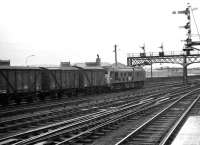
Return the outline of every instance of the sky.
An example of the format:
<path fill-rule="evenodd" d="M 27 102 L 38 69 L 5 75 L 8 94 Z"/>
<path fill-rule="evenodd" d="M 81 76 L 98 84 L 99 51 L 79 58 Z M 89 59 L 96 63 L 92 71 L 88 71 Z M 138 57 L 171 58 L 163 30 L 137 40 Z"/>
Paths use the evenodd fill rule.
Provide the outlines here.
<path fill-rule="evenodd" d="M 186 21 L 185 15 L 173 15 L 172 11 L 184 10 L 189 2 L 191 3 L 192 7 L 198 8 L 200 5 L 200 0 L 124 0 L 0 0 L 0 59 L 8 59 L 11 61 L 11 65 L 28 65 L 51 64 L 58 64 L 62 61 L 69 61 L 72 63 L 94 61 L 98 53 L 103 62 L 114 63 L 114 45 L 117 44 L 118 56 L 118 61 L 126 65 L 127 53 L 138 53 L 142 52 L 141 46 L 145 43 L 146 48 L 146 52 L 156 52 L 160 51 L 159 47 L 163 42 L 164 46 L 164 51 L 181 51 L 184 43 L 180 41 L 186 39 L 186 32 L 184 29 L 180 29 L 179 26 L 185 25 Z M 200 8 L 194 12 L 197 24 L 200 24 Z"/>

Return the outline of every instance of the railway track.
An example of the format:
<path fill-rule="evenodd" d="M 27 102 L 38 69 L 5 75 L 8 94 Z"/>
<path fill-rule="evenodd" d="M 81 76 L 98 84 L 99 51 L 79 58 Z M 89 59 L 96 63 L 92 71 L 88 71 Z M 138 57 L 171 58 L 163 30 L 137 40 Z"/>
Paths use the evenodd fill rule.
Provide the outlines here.
<path fill-rule="evenodd" d="M 54 142 L 60 142 L 58 141 L 54 141 L 61 138 L 59 137 L 62 136 L 65 140 L 68 135 L 68 142 L 69 140 L 70 136 L 72 141 L 82 138 L 86 136 L 91 135 L 91 131 L 93 131 L 97 130 L 107 125 L 114 124 L 123 118 L 127 118 L 129 116 L 133 115 L 133 112 L 137 113 L 138 112 L 142 113 L 140 112 L 154 103 L 160 104 L 162 102 L 168 101 L 168 99 L 162 97 L 158 97 L 153 99 L 147 98 L 137 104 L 136 103 L 134 104 L 130 102 L 120 107 L 112 108 L 104 110 L 101 111 L 96 114 L 92 114 L 92 117 L 89 116 L 81 118 L 78 118 L 79 121 L 77 121 L 73 120 L 73 122 L 68 120 L 65 125 L 64 127 L 59 126 L 58 128 L 57 124 L 51 125 L 47 127 L 42 127 L 42 128 L 30 131 L 23 134 L 22 133 L 14 136 L 12 136 L 0 141 L 9 141 L 18 142 L 15 144 L 29 144 L 38 142 L 42 141 L 49 142 L 53 141 Z M 66 129 L 69 132 L 66 136 Z M 62 134 L 64 130 L 65 138 Z M 96 132 L 94 136 L 93 134 L 93 138 L 95 135 L 98 136 Z M 93 117 L 97 115 L 97 119 Z M 79 131 L 79 135 L 77 135 L 77 131 Z M 36 136 L 32 136 L 33 133 Z M 172 95 L 171 96 L 171 97 L 175 95 L 176 94 Z M 52 130 L 53 131 L 48 131 L 48 130 Z M 80 119 L 82 120 L 80 123 Z M 89 129 L 90 131 L 88 131 L 88 127 Z M 172 98 L 175 99 L 175 97 Z M 76 133 L 76 135 L 73 134 Z M 141 105 L 143 104 L 144 106 Z M 86 118 L 85 120 L 83 119 Z M 28 136 L 29 138 L 26 137 Z M 51 137 L 50 141 L 49 140 Z"/>
<path fill-rule="evenodd" d="M 147 99 L 142 102 L 135 104 L 128 103 L 123 105 L 116 108 L 112 108 L 107 110 L 103 110 L 93 114 L 90 114 L 85 116 L 70 120 L 57 124 L 52 125 L 45 127 L 40 128 L 36 130 L 32 130 L 28 132 L 22 133 L 8 138 L 2 142 L 0 143 L 4 143 L 9 141 L 13 141 L 12 144 L 16 145 L 20 145 L 31 144 L 45 141 L 46 143 L 50 143 L 57 142 L 56 141 L 56 140 L 61 137 L 59 136 L 65 134 L 65 138 L 67 136 L 71 136 L 71 140 L 77 137 L 76 136 L 75 134 L 79 135 L 84 133 L 85 134 L 89 134 L 88 129 L 92 130 L 97 129 L 103 125 L 109 124 L 119 119 L 119 117 L 126 116 L 129 114 L 132 114 L 133 111 L 137 111 L 139 108 L 140 110 L 143 108 L 151 105 L 154 104 L 155 100 L 151 100 Z M 53 142 L 52 142 L 52 138 L 53 138 Z M 156 100 L 159 101 L 159 99 Z"/>
<path fill-rule="evenodd" d="M 184 120 L 188 115 L 190 111 L 195 105 L 199 99 L 200 97 L 199 93 L 200 89 L 196 89 L 196 90 L 189 93 L 185 95 L 166 108 L 162 110 L 144 123 L 125 137 L 125 138 L 121 139 L 116 145 L 138 145 L 143 144 L 154 145 L 156 144 L 163 145 L 170 144 L 168 143 L 172 141 L 171 137 L 172 137 L 174 132 L 177 132 L 177 128 L 181 126 Z"/>
<path fill-rule="evenodd" d="M 164 95 L 167 93 L 177 92 L 181 91 L 175 88 L 173 92 L 173 89 L 166 90 L 162 92 L 150 94 L 146 93 L 146 97 L 143 96 L 127 96 L 120 99 L 115 98 L 114 100 L 106 100 L 108 101 L 103 100 L 100 102 L 89 104 L 89 109 L 88 106 L 75 106 L 77 107 L 72 109 L 66 108 L 60 108 L 39 112 L 23 115 L 16 117 L 16 116 L 8 118 L 5 119 L 1 118 L 0 123 L 0 132 L 4 135 L 0 135 L 2 137 L 8 136 L 9 134 L 13 134 L 17 132 L 19 132 L 32 128 L 34 128 L 42 126 L 46 124 L 51 124 L 55 122 L 58 122 L 63 120 L 72 118 L 78 116 L 87 114 L 95 112 L 102 109 L 106 109 L 111 107 L 115 107 L 123 104 L 129 102 L 136 103 L 140 101 L 142 97 L 146 98 L 147 99 L 151 98 L 155 98 L 159 96 Z M 183 90 L 184 89 L 180 90 L 183 91 Z"/>
<path fill-rule="evenodd" d="M 91 99 L 85 98 L 81 98 L 77 100 L 71 101 L 62 102 L 62 100 L 58 102 L 49 103 L 41 105 L 42 104 L 37 105 L 32 107 L 32 106 L 25 107 L 13 108 L 6 110 L 0 110 L 0 116 L 1 118 L 5 118 L 7 116 L 9 117 L 18 114 L 32 113 L 41 111 L 46 110 L 52 110 L 59 107 L 70 108 L 77 107 L 78 104 L 78 107 L 85 106 L 89 106 L 93 104 L 95 104 L 99 102 L 109 102 L 113 100 L 120 100 L 124 98 L 126 99 L 127 98 L 123 96 L 135 95 L 139 96 L 144 95 L 149 95 L 160 91 L 166 87 L 168 87 L 169 88 L 175 86 L 173 85 L 174 86 L 157 87 L 145 89 L 139 90 L 135 92 L 134 93 L 129 91 L 124 93 L 120 93 L 103 96 L 96 97 L 96 96 Z M 179 87 L 181 87 L 180 85 Z"/>
<path fill-rule="evenodd" d="M 106 96 L 109 96 L 109 98 L 113 98 L 116 97 L 116 94 L 120 97 L 119 93 L 114 93 L 112 94 L 105 94 L 103 98 L 102 95 L 98 95 L 101 97 L 95 96 L 95 98 L 94 100 L 94 96 L 88 96 L 83 98 L 81 97 L 69 99 L 60 100 L 54 101 L 52 104 L 52 100 L 50 100 L 44 103 L 24 105 L 18 106 L 0 107 L 0 117 L 4 117 L 18 114 L 22 114 L 26 113 L 33 112 L 50 109 L 56 108 L 60 106 L 71 106 L 79 104 L 86 103 L 93 101 L 100 100 L 106 98 Z M 182 84 L 183 83 L 171 82 L 169 83 L 160 83 L 146 88 L 134 91 L 136 92 L 134 93 L 138 95 L 140 94 L 148 92 L 158 91 L 166 87 L 171 88 L 169 87 L 181 86 Z M 122 92 L 123 94 L 125 93 L 130 94 L 130 91 L 125 91 L 127 92 Z"/>

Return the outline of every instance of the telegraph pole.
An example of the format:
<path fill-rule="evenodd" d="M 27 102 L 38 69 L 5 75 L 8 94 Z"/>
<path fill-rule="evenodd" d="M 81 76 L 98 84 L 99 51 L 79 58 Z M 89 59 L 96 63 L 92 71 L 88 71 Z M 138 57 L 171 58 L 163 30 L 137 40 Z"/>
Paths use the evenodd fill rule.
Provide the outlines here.
<path fill-rule="evenodd" d="M 114 51 L 113 51 L 115 54 L 115 65 L 117 68 L 117 45 L 115 43 L 114 47 Z"/>

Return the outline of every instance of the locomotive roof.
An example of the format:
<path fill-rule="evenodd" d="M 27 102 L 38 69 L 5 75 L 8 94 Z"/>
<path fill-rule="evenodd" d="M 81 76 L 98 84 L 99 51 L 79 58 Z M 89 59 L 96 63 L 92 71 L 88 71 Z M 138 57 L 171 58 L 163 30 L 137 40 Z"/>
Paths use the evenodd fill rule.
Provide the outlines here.
<path fill-rule="evenodd" d="M 0 69 L 9 70 L 38 70 L 41 68 L 36 67 L 22 66 L 0 66 Z"/>

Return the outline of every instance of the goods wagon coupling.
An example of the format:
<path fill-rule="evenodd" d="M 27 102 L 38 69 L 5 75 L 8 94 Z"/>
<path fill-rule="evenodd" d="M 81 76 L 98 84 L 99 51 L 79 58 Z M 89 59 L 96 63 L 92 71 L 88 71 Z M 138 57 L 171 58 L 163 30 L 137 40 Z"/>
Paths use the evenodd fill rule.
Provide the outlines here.
<path fill-rule="evenodd" d="M 31 102 L 37 100 L 45 100 L 46 97 L 55 98 L 60 98 L 63 96 L 69 96 L 67 97 L 75 96 L 81 94 L 88 94 L 105 92 L 127 88 L 139 88 L 143 86 L 145 78 L 145 72 L 142 68 L 138 67 L 134 68 L 119 68 L 95 66 L 85 67 L 72 66 L 64 67 L 24 67 L 4 66 L 0 66 L 0 105 L 6 105 L 14 102 L 19 105 L 24 99 L 27 102 Z"/>

